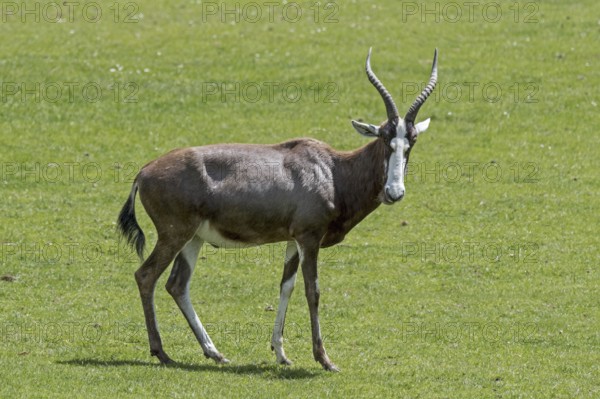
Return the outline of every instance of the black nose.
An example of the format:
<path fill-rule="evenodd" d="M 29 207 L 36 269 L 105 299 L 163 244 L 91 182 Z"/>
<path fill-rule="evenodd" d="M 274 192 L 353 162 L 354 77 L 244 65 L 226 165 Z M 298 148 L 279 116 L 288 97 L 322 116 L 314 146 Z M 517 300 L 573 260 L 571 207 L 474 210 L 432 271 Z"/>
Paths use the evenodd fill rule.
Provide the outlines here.
<path fill-rule="evenodd" d="M 404 197 L 404 190 L 398 197 L 394 197 L 390 194 L 389 189 L 390 188 L 386 188 L 385 191 L 386 197 L 389 202 L 392 203 L 399 201 Z"/>

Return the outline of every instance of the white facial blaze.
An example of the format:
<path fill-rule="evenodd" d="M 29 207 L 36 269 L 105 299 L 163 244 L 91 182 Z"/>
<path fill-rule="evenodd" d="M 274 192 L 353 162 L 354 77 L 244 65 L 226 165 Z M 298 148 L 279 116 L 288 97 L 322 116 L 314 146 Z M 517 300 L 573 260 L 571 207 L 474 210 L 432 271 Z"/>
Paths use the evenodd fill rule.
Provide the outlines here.
<path fill-rule="evenodd" d="M 405 193 L 404 178 L 404 172 L 406 159 L 405 158 L 405 151 L 409 145 L 407 141 L 404 137 L 392 139 L 390 145 L 393 150 L 388 163 L 387 178 L 385 188 L 388 199 L 393 201 L 402 197 Z"/>
<path fill-rule="evenodd" d="M 384 168 L 386 169 L 387 179 L 383 191 L 379 197 L 384 203 L 389 204 L 400 200 L 405 195 L 404 176 L 407 161 L 406 154 L 410 148 L 410 144 L 407 137 L 407 126 L 405 121 L 400 117 L 396 127 L 396 133 L 389 145 L 393 149 L 389 159 L 384 162 Z M 386 129 L 382 130 L 374 125 L 352 121 L 354 128 L 361 134 L 368 137 L 384 137 L 387 133 Z M 417 135 L 427 130 L 430 123 L 430 119 L 418 123 L 411 127 L 411 135 Z"/>

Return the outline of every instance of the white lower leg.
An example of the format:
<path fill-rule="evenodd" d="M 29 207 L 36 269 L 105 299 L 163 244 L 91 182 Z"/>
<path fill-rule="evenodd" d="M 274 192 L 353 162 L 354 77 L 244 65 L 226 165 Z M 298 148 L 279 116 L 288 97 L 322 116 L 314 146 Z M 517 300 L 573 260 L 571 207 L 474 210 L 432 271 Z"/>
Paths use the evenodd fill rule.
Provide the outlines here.
<path fill-rule="evenodd" d="M 198 317 L 192 305 L 188 294 L 186 293 L 176 300 L 181 303 L 180 304 L 181 309 L 189 323 L 194 333 L 202 348 L 205 355 L 216 360 L 222 358 L 222 356 L 213 343 L 207 332 Z"/>
<path fill-rule="evenodd" d="M 218 355 L 219 353 L 209 336 L 194 310 L 189 302 L 189 300 L 185 300 L 182 307 L 187 316 L 189 311 L 189 320 L 191 320 L 191 326 L 193 331 L 201 345 L 204 352 L 208 355 Z"/>
<path fill-rule="evenodd" d="M 296 279 L 296 274 L 295 274 L 287 280 L 281 287 L 280 300 L 275 321 L 271 343 L 272 347 L 276 354 L 277 362 L 280 363 L 284 363 L 288 364 L 289 362 L 286 357 L 283 347 L 283 332 L 285 320 L 285 317 L 289 300 L 293 291 Z"/>
<path fill-rule="evenodd" d="M 186 283 L 184 291 L 175 297 L 175 300 L 178 304 L 200 344 L 205 355 L 219 362 L 227 362 L 216 348 L 196 313 L 192 304 L 189 293 L 189 287 L 190 283 L 189 279 Z M 197 237 L 188 242 L 182 251 L 184 257 L 187 264 L 190 268 L 190 278 L 195 266 L 199 252 L 203 242 Z"/>

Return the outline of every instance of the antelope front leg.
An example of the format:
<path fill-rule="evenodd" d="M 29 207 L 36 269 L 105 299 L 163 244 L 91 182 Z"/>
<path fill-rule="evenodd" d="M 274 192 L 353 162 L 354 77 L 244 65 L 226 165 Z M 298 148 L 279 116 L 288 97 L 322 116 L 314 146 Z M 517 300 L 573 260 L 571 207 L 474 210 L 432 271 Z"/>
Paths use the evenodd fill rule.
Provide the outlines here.
<path fill-rule="evenodd" d="M 287 245 L 286 252 L 283 275 L 280 287 L 280 299 L 272 336 L 271 347 L 276 354 L 277 363 L 287 365 L 293 364 L 286 356 L 283 347 L 283 333 L 287 308 L 291 295 L 294 289 L 299 261 L 297 246 L 294 241 L 289 241 Z"/>
<path fill-rule="evenodd" d="M 305 285 L 305 290 L 310 314 L 312 335 L 313 353 L 315 360 L 320 363 L 325 370 L 329 371 L 338 372 L 339 370 L 330 360 L 327 355 L 323 343 L 320 328 L 318 309 L 320 293 L 318 283 L 317 262 L 319 247 L 319 240 L 312 240 L 305 244 L 298 242 L 300 259 Z"/>

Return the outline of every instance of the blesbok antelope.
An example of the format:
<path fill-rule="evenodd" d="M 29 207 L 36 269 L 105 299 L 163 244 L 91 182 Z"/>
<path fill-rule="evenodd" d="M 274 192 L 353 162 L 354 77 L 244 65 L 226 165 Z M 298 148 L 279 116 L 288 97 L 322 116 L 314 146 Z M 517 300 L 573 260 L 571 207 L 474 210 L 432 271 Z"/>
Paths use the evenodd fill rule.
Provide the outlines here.
<path fill-rule="evenodd" d="M 322 341 L 318 314 L 319 296 L 317 261 L 319 249 L 340 243 L 352 228 L 382 203 L 390 205 L 400 200 L 405 196 L 404 178 L 409 156 L 419 134 L 427 129 L 430 119 L 415 124 L 418 112 L 437 83 L 437 52 L 436 48 L 429 82 L 402 119 L 390 94 L 372 71 L 370 64 L 371 49 L 366 60 L 366 75 L 382 97 L 387 111 L 387 120 L 379 126 L 352 121 L 354 128 L 362 135 L 377 139 L 352 152 L 338 152 L 321 141 L 305 138 L 269 145 L 226 144 L 176 149 L 144 166 L 135 179 L 129 196 L 118 217 L 118 227 L 143 260 L 145 237 L 136 220 L 134 208 L 136 192 L 157 230 L 157 242 L 152 252 L 135 273 L 143 307 L 151 352 L 163 363 L 173 362 L 163 349 L 154 308 L 154 290 L 158 278 L 175 258 L 174 265 L 166 286 L 185 317 L 201 346 L 205 356 L 219 363 L 229 363 L 214 345 L 193 308 L 190 296 L 190 281 L 200 249 L 205 242 L 215 247 L 238 247 L 287 241 L 283 275 L 280 286 L 280 297 L 271 343 L 278 363 L 291 364 L 283 350 L 283 331 L 288 302 L 294 288 L 298 266 L 301 265 L 310 315 L 314 358 L 327 370 L 338 371 L 327 355 Z M 268 165 L 270 172 L 267 179 L 243 179 L 250 165 Z"/>

